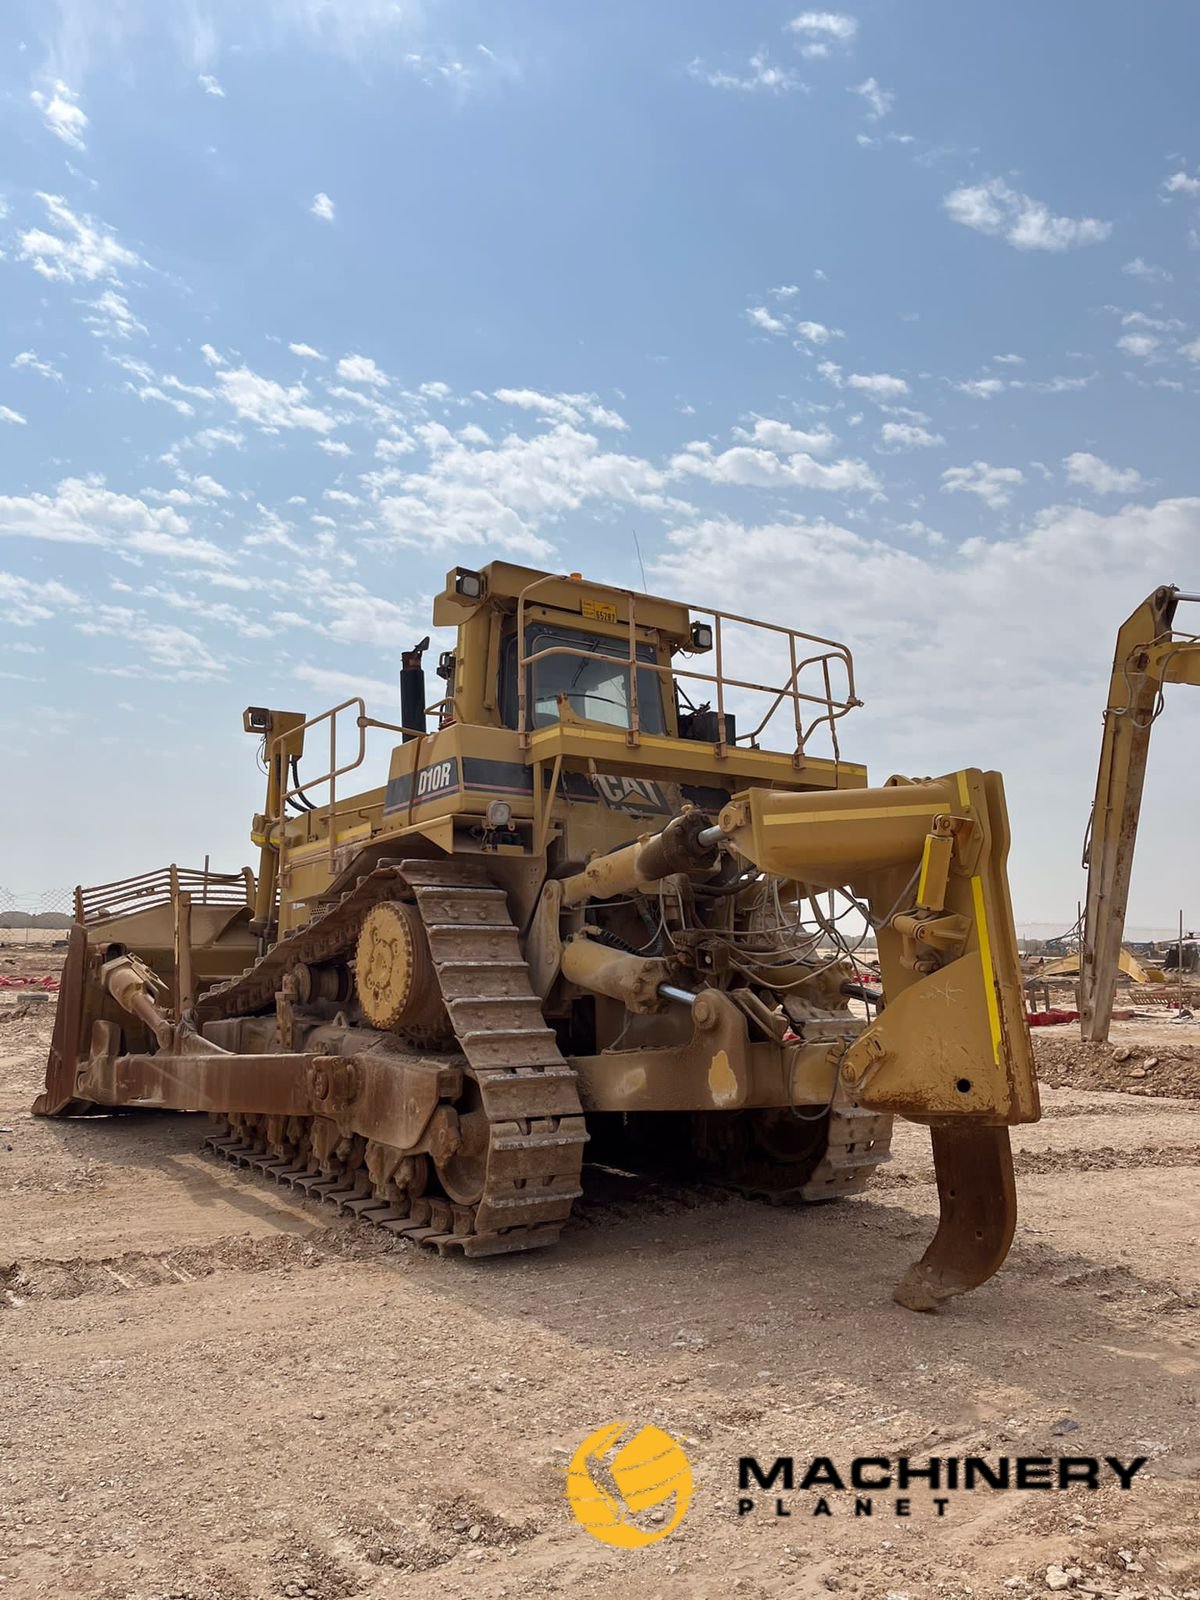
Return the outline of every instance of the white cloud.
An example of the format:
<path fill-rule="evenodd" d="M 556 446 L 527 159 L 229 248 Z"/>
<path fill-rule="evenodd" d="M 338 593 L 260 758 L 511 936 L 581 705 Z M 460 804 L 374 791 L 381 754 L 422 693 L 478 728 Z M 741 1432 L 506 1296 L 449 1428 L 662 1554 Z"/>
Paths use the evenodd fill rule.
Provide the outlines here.
<path fill-rule="evenodd" d="M 138 333 L 146 333 L 146 328 L 131 311 L 125 298 L 114 289 L 106 289 L 94 300 L 86 303 L 90 313 L 84 315 L 84 320 L 91 328 L 94 335 L 101 338 L 127 339 Z"/>
<path fill-rule="evenodd" d="M 362 355 L 352 354 L 339 359 L 336 368 L 337 375 L 345 381 L 366 384 L 376 388 L 385 388 L 389 386 L 390 381 L 386 375 L 377 365 L 373 359 Z"/>
<path fill-rule="evenodd" d="M 875 492 L 880 487 L 870 468 L 860 461 L 844 459 L 826 463 L 816 461 L 810 454 L 785 446 L 783 455 L 769 449 L 737 445 L 718 453 L 706 441 L 693 441 L 671 459 L 671 469 L 678 475 L 693 474 L 713 483 L 780 490 L 813 489 L 835 492 Z"/>
<path fill-rule="evenodd" d="M 808 344 L 819 345 L 827 344 L 831 339 L 845 337 L 842 329 L 829 327 L 819 322 L 810 320 L 801 320 L 793 323 L 793 331 L 800 340 Z"/>
<path fill-rule="evenodd" d="M 125 386 L 141 399 L 163 403 L 185 417 L 195 416 L 195 408 L 186 401 L 167 394 L 156 384 L 138 384 L 130 383 Z"/>
<path fill-rule="evenodd" d="M 190 439 L 183 441 L 184 445 L 190 444 L 196 447 L 210 452 L 223 445 L 227 445 L 235 449 L 240 449 L 244 443 L 244 435 L 235 430 L 222 427 L 213 427 L 201 430 Z"/>
<path fill-rule="evenodd" d="M 940 546 L 946 543 L 945 536 L 939 531 L 928 527 L 923 521 L 914 520 L 906 523 L 901 524 L 898 531 L 907 533 L 914 537 L 922 539 L 932 546 Z"/>
<path fill-rule="evenodd" d="M 290 352 L 302 358 L 323 361 L 327 358 L 310 345 L 302 342 L 289 343 L 288 348 Z"/>
<path fill-rule="evenodd" d="M 1167 270 L 1147 262 L 1142 257 L 1138 256 L 1123 265 L 1121 269 L 1123 273 L 1149 282 L 1168 282 L 1173 281 L 1173 275 Z"/>
<path fill-rule="evenodd" d="M 87 216 L 77 216 L 62 197 L 39 192 L 38 196 L 46 209 L 49 226 L 58 230 L 29 229 L 18 236 L 18 255 L 46 279 L 68 283 L 89 282 L 105 279 L 117 281 L 119 269 L 136 267 L 144 264 L 136 253 L 119 243 L 113 230 L 105 224 Z"/>
<path fill-rule="evenodd" d="M 905 450 L 943 445 L 945 441 L 942 436 L 928 431 L 922 426 L 905 423 L 886 422 L 881 427 L 881 442 L 884 447 L 895 450 Z"/>
<path fill-rule="evenodd" d="M 798 284 L 783 284 L 768 289 L 768 294 L 774 298 L 781 299 L 790 299 L 800 292 Z"/>
<path fill-rule="evenodd" d="M 998 509 L 1008 504 L 1014 490 L 1025 482 L 1023 473 L 1018 468 L 994 467 L 983 461 L 975 461 L 971 466 L 951 468 L 942 473 L 942 492 L 967 492 L 977 496 L 992 509 Z"/>
<path fill-rule="evenodd" d="M 681 508 L 663 492 L 668 476 L 646 460 L 601 449 L 596 437 L 564 422 L 527 439 L 511 433 L 493 447 L 470 448 L 441 423 L 426 423 L 416 430 L 431 459 L 419 473 L 388 468 L 361 480 L 377 497 L 377 518 L 395 543 L 425 547 L 484 545 L 540 557 L 550 554 L 553 548 L 542 531 L 569 513 L 593 512 L 608 515 L 632 505 L 657 510 Z M 581 521 L 578 515 L 572 521 L 578 537 Z"/>
<path fill-rule="evenodd" d="M 282 620 L 292 626 L 303 626 L 320 635 L 342 644 L 357 645 L 393 655 L 412 644 L 412 637 L 428 631 L 428 606 L 418 599 L 399 603 L 380 597 L 358 584 L 327 582 L 322 586 L 317 603 L 324 615 L 302 617 L 294 613 L 276 613 L 274 620 Z"/>
<path fill-rule="evenodd" d="M 210 343 L 203 343 L 200 348 L 201 354 L 206 363 L 212 367 L 219 367 L 225 364 L 224 359 Z"/>
<path fill-rule="evenodd" d="M 1200 337 L 1180 347 L 1179 353 L 1191 361 L 1200 362 Z"/>
<path fill-rule="evenodd" d="M 397 408 L 380 400 L 377 391 L 369 386 L 365 389 L 348 387 L 343 384 L 326 384 L 326 392 L 331 398 L 344 401 L 364 413 L 381 426 L 385 427 L 394 426 L 401 415 Z"/>
<path fill-rule="evenodd" d="M 90 637 L 112 637 L 120 640 L 124 651 L 135 647 L 144 651 L 151 665 L 133 664 L 124 659 L 120 666 L 93 668 L 109 676 L 162 678 L 167 681 L 202 681 L 225 676 L 226 666 L 197 635 L 176 625 L 152 622 L 144 613 L 127 606 L 102 605 L 93 608 L 86 619 L 75 624 L 77 631 Z"/>
<path fill-rule="evenodd" d="M 230 491 L 209 475 L 204 474 L 192 475 L 178 468 L 175 473 L 180 482 L 187 485 L 187 489 L 155 490 L 142 490 L 143 498 L 174 505 L 202 505 L 211 501 L 230 498 Z"/>
<path fill-rule="evenodd" d="M 1017 354 L 1010 353 L 995 356 L 992 358 L 995 363 L 1005 365 L 1020 366 L 1025 364 L 1025 358 Z"/>
<path fill-rule="evenodd" d="M 1200 195 L 1200 177 L 1194 177 L 1181 170 L 1164 179 L 1162 187 L 1167 194 L 1183 193 L 1192 196 Z"/>
<path fill-rule="evenodd" d="M 412 453 L 417 449 L 416 442 L 408 433 L 397 436 L 378 439 L 375 444 L 374 452 L 377 457 L 384 460 L 393 460 Z M 491 442 L 486 437 L 476 442 Z"/>
<path fill-rule="evenodd" d="M 1086 217 L 1077 219 L 1053 215 L 1044 204 L 1014 190 L 1000 178 L 977 185 L 959 187 L 945 196 L 943 206 L 952 220 L 989 236 L 1002 237 L 1014 248 L 1028 250 L 1037 249 L 1055 252 L 1104 241 L 1112 232 L 1112 223 Z"/>
<path fill-rule="evenodd" d="M 759 306 L 747 308 L 746 317 L 754 326 L 767 333 L 778 336 L 784 335 L 788 330 L 788 321 L 772 314 L 767 307 Z"/>
<path fill-rule="evenodd" d="M 538 413 L 554 421 L 576 426 L 586 422 L 623 432 L 628 424 L 618 413 L 602 405 L 594 394 L 575 394 L 563 393 L 548 395 L 529 389 L 504 388 L 494 391 L 493 398 L 503 404 Z"/>
<path fill-rule="evenodd" d="M 199 85 L 207 96 L 225 98 L 225 91 L 216 78 L 210 74 L 200 74 L 197 80 Z"/>
<path fill-rule="evenodd" d="M 62 80 L 56 80 L 48 92 L 33 90 L 30 97 L 33 103 L 41 112 L 45 126 L 63 142 L 80 151 L 86 150 L 83 133 L 89 121 L 78 102 L 78 97 Z"/>
<path fill-rule="evenodd" d="M 13 626 L 29 627 L 51 619 L 59 610 L 81 605 L 81 596 L 54 580 L 33 580 L 0 570 L 0 603 L 6 622 Z M 35 647 L 12 645 L 23 653 L 33 653 Z"/>
<path fill-rule="evenodd" d="M 881 403 L 908 395 L 910 388 L 904 379 L 883 373 L 865 374 L 855 373 L 845 374 L 840 366 L 829 360 L 818 363 L 817 372 L 838 388 L 848 387 L 866 394 Z"/>
<path fill-rule="evenodd" d="M 58 484 L 53 495 L 0 496 L 0 535 L 58 543 L 104 546 L 122 552 L 154 555 L 220 565 L 229 562 L 226 554 L 208 540 L 191 537 L 188 523 L 173 507 L 150 507 L 141 499 L 108 490 L 102 478 L 66 478 Z"/>
<path fill-rule="evenodd" d="M 802 453 L 825 454 L 837 443 L 837 437 L 825 427 L 815 432 L 805 432 L 779 420 L 761 417 L 756 419 L 751 433 L 739 427 L 734 430 L 734 437 L 772 451 L 785 455 Z"/>
<path fill-rule="evenodd" d="M 1158 351 L 1161 341 L 1152 334 L 1126 334 L 1117 339 L 1117 347 L 1126 353 L 1140 359 L 1148 359 Z"/>
<path fill-rule="evenodd" d="M 1176 318 L 1159 318 L 1153 317 L 1139 310 L 1123 313 L 1121 319 L 1121 326 L 1136 326 L 1162 333 L 1177 332 L 1182 331 L 1186 324 Z"/>
<path fill-rule="evenodd" d="M 853 44 L 858 30 L 857 19 L 846 14 L 826 11 L 806 11 L 793 18 L 787 25 L 787 29 L 802 41 L 799 45 L 800 55 L 813 60 L 827 57 L 835 45 L 846 49 Z"/>
<path fill-rule="evenodd" d="M 760 51 L 750 58 L 747 71 L 740 74 L 709 68 L 697 57 L 688 66 L 689 75 L 713 88 L 749 93 L 762 92 L 773 94 L 783 94 L 807 88 L 789 68 L 778 67 L 771 64 L 765 51 Z"/>
<path fill-rule="evenodd" d="M 309 392 L 302 383 L 286 387 L 243 366 L 236 369 L 222 369 L 216 376 L 217 387 L 237 416 L 269 432 L 285 429 L 304 429 L 323 434 L 332 432 L 337 423 L 334 417 L 310 403 Z"/>
<path fill-rule="evenodd" d="M 180 474 L 185 480 L 191 484 L 198 493 L 207 498 L 222 499 L 229 497 L 229 490 L 218 481 L 208 474 L 198 474 L 194 475 Z"/>
<path fill-rule="evenodd" d="M 1068 481 L 1089 489 L 1099 494 L 1114 493 L 1133 493 L 1144 486 L 1144 481 L 1140 473 L 1134 468 L 1120 469 L 1111 466 L 1095 455 L 1085 452 L 1076 452 L 1065 457 L 1063 463 Z"/>
<path fill-rule="evenodd" d="M 332 456 L 347 457 L 352 454 L 351 447 L 343 440 L 332 440 L 323 438 L 318 441 L 318 448 Z"/>
<path fill-rule="evenodd" d="M 1004 391 L 1006 385 L 1004 381 L 996 378 L 983 378 L 956 383 L 952 386 L 958 391 L 976 398 L 987 399 Z"/>
<path fill-rule="evenodd" d="M 329 196 L 323 192 L 317 192 L 309 208 L 310 214 L 320 220 L 331 223 L 335 220 L 336 214 L 335 204 Z"/>
<path fill-rule="evenodd" d="M 26 369 L 46 379 L 59 382 L 63 381 L 63 373 L 51 363 L 39 357 L 32 351 L 23 351 L 18 354 L 10 364 L 14 370 Z"/>
<path fill-rule="evenodd" d="M 396 684 L 355 674 L 320 667 L 307 663 L 300 663 L 293 669 L 292 676 L 297 680 L 331 697 L 337 696 L 339 700 L 355 695 L 360 695 L 371 701 L 390 703 L 397 700 L 398 692 Z"/>
<path fill-rule="evenodd" d="M 860 96 L 865 102 L 870 120 L 879 120 L 888 115 L 894 105 L 895 97 L 894 93 L 882 89 L 874 77 L 868 77 L 864 82 L 853 87 L 850 92 Z"/>
<path fill-rule="evenodd" d="M 0 423 L 26 426 L 27 419 L 20 413 L 6 405 L 0 404 Z"/>
<path fill-rule="evenodd" d="M 1072 376 L 1058 375 L 1048 380 L 1009 380 L 1009 387 L 1013 389 L 1024 389 L 1040 393 L 1053 393 L 1076 392 L 1089 386 L 1099 375 L 1094 372 L 1087 375 Z"/>
<path fill-rule="evenodd" d="M 213 602 L 193 593 L 186 593 L 162 584 L 150 584 L 138 591 L 142 597 L 157 600 L 175 610 L 187 612 L 190 620 L 203 618 L 231 628 L 242 637 L 252 639 L 273 638 L 278 630 L 267 625 L 256 615 L 242 611 L 224 601 Z M 211 581 L 212 574 L 198 574 Z"/>

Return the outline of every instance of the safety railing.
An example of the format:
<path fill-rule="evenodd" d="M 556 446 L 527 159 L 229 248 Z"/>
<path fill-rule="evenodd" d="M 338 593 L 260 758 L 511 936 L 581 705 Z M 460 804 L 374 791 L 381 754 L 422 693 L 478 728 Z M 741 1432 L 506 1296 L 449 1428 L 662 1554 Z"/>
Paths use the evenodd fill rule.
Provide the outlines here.
<path fill-rule="evenodd" d="M 328 786 L 328 799 L 322 810 L 328 809 L 328 853 L 331 866 L 336 862 L 336 839 L 337 780 L 362 765 L 366 755 L 367 731 L 372 728 L 396 733 L 418 740 L 424 737 L 423 731 L 408 729 L 367 716 L 364 698 L 355 696 L 276 737 L 272 744 L 272 755 L 280 761 L 280 771 L 286 771 L 286 751 L 289 741 L 324 722 L 329 724 L 329 767 L 326 772 L 300 782 L 298 772 L 292 788 L 281 789 L 278 814 L 268 820 L 273 824 L 282 825 L 287 815 L 288 802 L 307 802 L 308 791 Z M 339 766 L 337 748 L 338 715 L 356 706 L 355 724 L 358 736 L 357 750 L 353 758 Z M 281 871 L 284 865 L 287 841 L 287 830 L 280 825 L 278 835 Z M 299 805 L 300 812 L 312 809 L 308 803 Z"/>
<path fill-rule="evenodd" d="M 255 875 L 248 866 L 235 873 L 218 873 L 207 869 L 188 869 L 173 865 L 107 884 L 75 888 L 74 909 L 77 922 L 89 924 L 171 903 L 182 891 L 190 896 L 193 905 L 210 905 L 231 907 L 254 906 Z"/>
<path fill-rule="evenodd" d="M 630 746 L 638 745 L 643 730 L 637 678 L 642 671 L 677 682 L 684 681 L 708 684 L 715 689 L 718 738 L 713 742 L 718 757 L 727 756 L 727 696 L 731 690 L 771 697 L 765 713 L 750 731 L 737 735 L 736 743 L 753 749 L 783 704 L 789 705 L 795 737 L 792 759 L 797 767 L 804 764 L 807 747 L 819 727 L 828 726 L 834 760 L 841 759 L 836 722 L 862 702 L 855 695 L 853 659 L 849 648 L 838 641 L 709 607 L 687 605 L 690 617 L 711 625 L 715 671 L 709 673 L 681 664 L 678 655 L 668 663 L 642 658 L 638 652 L 638 595 L 632 590 L 616 590 L 573 577 L 546 575 L 527 585 L 517 599 L 517 675 L 518 731 L 522 747 L 530 748 L 533 730 L 529 711 L 530 669 L 552 656 L 568 656 L 587 661 L 596 659 L 596 651 L 561 643 L 531 651 L 527 649 L 526 612 L 530 597 L 546 583 L 568 581 L 608 596 L 619 594 L 628 606 L 627 651 L 622 655 L 605 653 L 604 659 L 622 664 L 627 677 L 629 722 L 625 735 Z M 771 684 L 730 676 L 723 667 L 730 629 L 744 629 L 786 640 L 788 671 L 782 682 Z M 801 673 L 819 674 L 819 690 L 801 686 Z M 844 674 L 844 693 L 835 693 L 835 673 Z"/>

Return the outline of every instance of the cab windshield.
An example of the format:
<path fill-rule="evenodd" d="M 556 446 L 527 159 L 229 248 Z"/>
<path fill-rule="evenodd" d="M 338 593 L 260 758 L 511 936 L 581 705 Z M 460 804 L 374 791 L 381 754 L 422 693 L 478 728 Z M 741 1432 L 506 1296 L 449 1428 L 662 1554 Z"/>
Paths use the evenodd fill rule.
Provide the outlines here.
<path fill-rule="evenodd" d="M 529 670 L 528 700 L 530 725 L 539 729 L 559 721 L 559 696 L 564 696 L 576 716 L 627 730 L 631 725 L 626 640 L 538 624 L 527 629 L 526 653 L 531 656 L 550 649 L 569 648 L 572 653 L 551 655 L 533 663 Z M 637 672 L 637 690 L 640 727 L 649 734 L 666 733 L 659 674 L 640 667 Z M 647 643 L 637 644 L 638 660 L 654 662 L 654 648 Z M 515 640 L 510 641 L 515 666 Z"/>

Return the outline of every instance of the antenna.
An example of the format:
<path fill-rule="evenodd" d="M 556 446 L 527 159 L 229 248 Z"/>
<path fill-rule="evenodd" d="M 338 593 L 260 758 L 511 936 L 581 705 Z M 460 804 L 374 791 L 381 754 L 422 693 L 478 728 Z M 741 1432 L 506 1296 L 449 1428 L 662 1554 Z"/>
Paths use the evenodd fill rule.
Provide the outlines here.
<path fill-rule="evenodd" d="M 635 528 L 631 528 L 632 535 L 641 573 L 643 591 L 648 593 L 645 571 L 637 533 Z"/>

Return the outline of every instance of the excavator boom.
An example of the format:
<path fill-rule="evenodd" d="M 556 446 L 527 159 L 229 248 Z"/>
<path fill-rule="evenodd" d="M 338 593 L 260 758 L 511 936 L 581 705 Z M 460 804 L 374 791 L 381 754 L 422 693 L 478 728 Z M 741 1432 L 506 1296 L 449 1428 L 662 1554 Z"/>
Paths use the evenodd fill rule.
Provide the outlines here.
<path fill-rule="evenodd" d="M 1200 598 L 1170 586 L 1156 589 L 1125 622 L 1118 633 L 1104 721 L 1097 781 L 1083 860 L 1088 876 L 1080 965 L 1080 1010 L 1082 1038 L 1103 1043 L 1109 1035 L 1152 726 L 1162 707 L 1163 686 L 1170 681 L 1200 684 L 1200 639 L 1175 632 L 1173 624 L 1178 603 Z"/>

